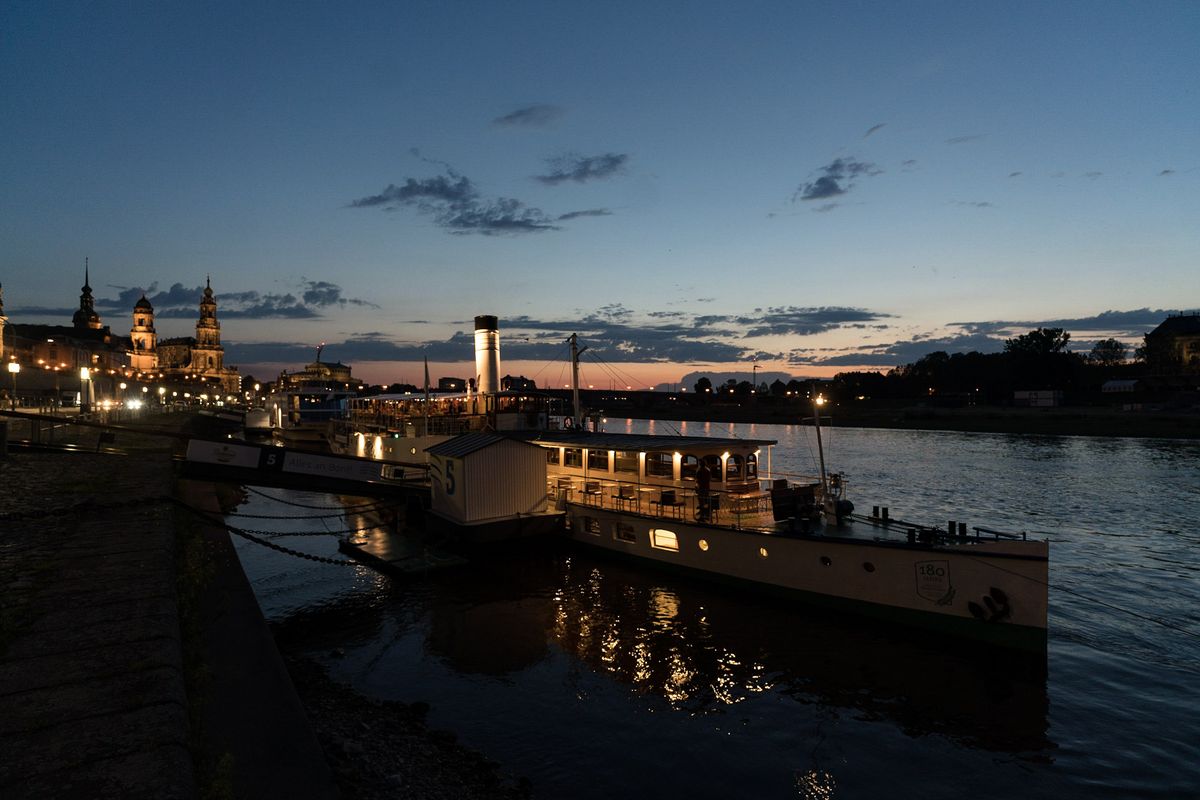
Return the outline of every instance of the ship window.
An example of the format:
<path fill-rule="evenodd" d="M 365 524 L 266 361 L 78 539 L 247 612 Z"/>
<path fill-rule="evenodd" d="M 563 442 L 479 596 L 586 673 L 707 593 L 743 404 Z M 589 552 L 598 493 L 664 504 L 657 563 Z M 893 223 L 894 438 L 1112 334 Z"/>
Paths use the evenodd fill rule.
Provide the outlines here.
<path fill-rule="evenodd" d="M 587 465 L 588 469 L 607 472 L 609 469 L 609 464 L 608 451 L 601 449 L 588 449 Z"/>
<path fill-rule="evenodd" d="M 658 452 L 647 454 L 646 461 L 646 469 L 647 475 L 663 477 L 673 477 L 673 455 L 669 452 Z"/>
<path fill-rule="evenodd" d="M 694 480 L 699 467 L 699 460 L 695 455 L 686 454 L 682 457 L 681 464 L 681 478 L 685 480 Z"/>
<path fill-rule="evenodd" d="M 547 464 L 559 465 L 560 461 L 560 450 L 556 447 L 546 448 L 547 454 Z"/>
<path fill-rule="evenodd" d="M 599 522 L 596 518 L 588 516 L 582 517 L 582 529 L 589 534 L 598 535 L 601 533 L 601 527 Z"/>
<path fill-rule="evenodd" d="M 764 547 L 759 547 L 759 556 L 764 559 L 768 557 L 768 550 Z"/>
<path fill-rule="evenodd" d="M 636 535 L 633 526 L 622 523 L 617 523 L 614 528 L 614 538 L 617 540 L 632 543 L 636 543 Z"/>
<path fill-rule="evenodd" d="M 614 458 L 614 472 L 632 473 L 636 474 L 638 471 L 638 453 L 635 451 L 615 451 Z"/>
<path fill-rule="evenodd" d="M 758 464 L 757 456 L 753 454 L 746 455 L 746 478 L 753 478 L 757 477 L 757 462 Z"/>
<path fill-rule="evenodd" d="M 674 551 L 679 551 L 678 539 L 675 532 L 663 529 L 651 529 L 651 544 L 653 548 Z"/>
<path fill-rule="evenodd" d="M 726 469 L 726 479 L 731 480 L 739 479 L 742 477 L 743 459 L 741 455 L 735 454 L 731 454 L 727 460 Z"/>
<path fill-rule="evenodd" d="M 582 448 L 565 448 L 564 455 L 563 465 L 569 467 L 582 467 Z"/>
<path fill-rule="evenodd" d="M 698 542 L 698 546 L 701 551 L 708 551 L 709 547 L 707 540 L 701 538 Z"/>

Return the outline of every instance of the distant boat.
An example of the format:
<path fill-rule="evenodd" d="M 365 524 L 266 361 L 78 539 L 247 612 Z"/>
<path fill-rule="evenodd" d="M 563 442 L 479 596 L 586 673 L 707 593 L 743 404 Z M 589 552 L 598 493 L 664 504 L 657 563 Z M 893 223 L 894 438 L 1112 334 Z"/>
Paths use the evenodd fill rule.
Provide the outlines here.
<path fill-rule="evenodd" d="M 325 441 L 332 435 L 334 423 L 345 418 L 349 401 L 357 395 L 358 382 L 352 376 L 351 367 L 340 363 L 325 363 L 320 360 L 322 346 L 318 348 L 316 361 L 307 365 L 304 370 L 293 373 L 284 372 L 279 375 L 266 399 L 266 404 L 271 426 L 282 438 L 293 443 Z"/>

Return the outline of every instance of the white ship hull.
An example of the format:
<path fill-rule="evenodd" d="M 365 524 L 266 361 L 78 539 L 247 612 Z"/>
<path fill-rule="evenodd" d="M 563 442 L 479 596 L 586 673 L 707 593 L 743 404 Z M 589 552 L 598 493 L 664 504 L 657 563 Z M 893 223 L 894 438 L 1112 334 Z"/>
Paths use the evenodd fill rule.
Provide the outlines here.
<path fill-rule="evenodd" d="M 941 630 L 974 639 L 1037 652 L 1046 650 L 1048 545 L 1044 542 L 964 539 L 960 542 L 926 545 L 837 535 L 836 529 L 811 535 L 744 530 L 568 502 L 569 536 L 579 543 L 671 568 L 787 594 L 800 595 L 805 600 L 868 615 Z"/>

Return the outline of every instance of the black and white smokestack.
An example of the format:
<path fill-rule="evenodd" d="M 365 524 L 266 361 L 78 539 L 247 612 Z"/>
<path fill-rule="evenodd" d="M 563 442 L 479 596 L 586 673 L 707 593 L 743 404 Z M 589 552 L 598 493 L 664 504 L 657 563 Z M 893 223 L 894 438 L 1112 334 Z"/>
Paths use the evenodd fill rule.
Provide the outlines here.
<path fill-rule="evenodd" d="M 476 372 L 478 380 L 477 390 L 481 394 L 493 394 L 499 391 L 499 377 L 500 365 L 498 319 L 492 315 L 475 316 L 475 344 Z"/>

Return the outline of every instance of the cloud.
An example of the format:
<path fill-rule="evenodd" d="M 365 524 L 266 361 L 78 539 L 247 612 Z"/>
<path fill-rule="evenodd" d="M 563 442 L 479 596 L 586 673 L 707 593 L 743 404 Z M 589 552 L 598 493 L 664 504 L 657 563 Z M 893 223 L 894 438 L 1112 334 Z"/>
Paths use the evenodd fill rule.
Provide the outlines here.
<path fill-rule="evenodd" d="M 1141 308 L 1125 311 L 1108 310 L 1089 317 L 1015 321 L 1011 320 L 998 320 L 975 322 L 951 322 L 950 326 L 962 328 L 970 333 L 979 333 L 1006 338 L 1021 334 L 1038 327 L 1059 327 L 1071 332 L 1105 332 L 1128 336 L 1139 336 L 1154 328 L 1170 315 L 1184 313 L 1179 310 Z"/>
<path fill-rule="evenodd" d="M 585 157 L 574 154 L 565 155 L 546 161 L 550 169 L 549 174 L 534 176 L 538 181 L 548 185 L 555 185 L 570 180 L 581 183 L 591 180 L 608 178 L 622 171 L 629 158 L 627 154 L 607 153 L 602 155 Z"/>
<path fill-rule="evenodd" d="M 963 334 L 954 336 L 933 338 L 917 337 L 888 344 L 870 345 L 839 352 L 835 355 L 823 355 L 810 350 L 794 350 L 788 357 L 789 364 L 817 367 L 842 366 L 861 366 L 884 367 L 913 363 L 929 353 L 943 351 L 950 353 L 985 352 L 997 352 L 1003 349 L 1003 339 L 996 338 L 981 334 Z"/>
<path fill-rule="evenodd" d="M 214 295 L 218 304 L 217 317 L 261 319 L 275 318 L 298 319 L 313 319 L 322 317 L 322 310 L 331 307 L 355 306 L 373 308 L 379 307 L 367 300 L 344 297 L 341 286 L 328 281 L 303 279 L 299 298 L 294 293 L 266 293 L 251 291 L 222 293 L 214 287 Z M 105 317 L 114 314 L 128 315 L 137 301 L 144 294 L 153 306 L 156 319 L 194 319 L 198 317 L 200 301 L 204 293 L 204 284 L 191 287 L 178 282 L 163 290 L 159 290 L 157 282 L 145 287 L 120 288 L 116 297 L 95 297 L 95 306 Z M 74 309 L 66 311 L 66 316 L 73 314 Z"/>
<path fill-rule="evenodd" d="M 1175 173 L 1175 169 L 1163 169 L 1159 174 L 1159 176 L 1167 176 L 1171 175 Z"/>
<path fill-rule="evenodd" d="M 966 207 L 983 208 L 989 208 L 994 207 L 994 204 L 988 201 L 954 201 L 955 205 Z"/>
<path fill-rule="evenodd" d="M 559 215 L 556 219 L 559 221 L 565 221 L 577 218 L 584 217 L 608 216 L 613 214 L 607 209 L 600 208 L 596 209 L 590 209 L 567 212 Z"/>
<path fill-rule="evenodd" d="M 753 314 L 733 315 L 711 315 L 697 316 L 694 321 L 697 327 L 712 328 L 720 324 L 728 334 L 749 338 L 764 336 L 789 335 L 807 336 L 845 327 L 855 327 L 862 323 L 889 318 L 891 315 L 859 308 L 845 307 L 799 307 L 790 306 L 756 309 Z"/>
<path fill-rule="evenodd" d="M 1102 176 L 1104 172 L 1096 171 L 1091 171 L 1084 174 L 1084 177 L 1090 179 L 1094 180 Z"/>
<path fill-rule="evenodd" d="M 454 234 L 461 235 L 476 233 L 483 235 L 496 235 L 539 232 L 560 229 L 542 210 L 527 206 L 517 199 L 505 198 L 484 199 L 471 180 L 447 167 L 447 174 L 424 179 L 407 178 L 401 185 L 389 184 L 381 193 L 353 200 L 348 205 L 352 208 L 382 208 L 387 211 L 393 211 L 406 207 L 415 208 L 418 212 L 432 217 L 436 224 Z"/>
<path fill-rule="evenodd" d="M 506 115 L 494 119 L 492 124 L 503 127 L 546 127 L 551 125 L 563 115 L 563 109 L 549 104 L 532 104 L 518 109 Z"/>
<path fill-rule="evenodd" d="M 869 137 L 884 127 L 885 127 L 886 123 L 881 123 L 873 126 L 867 130 L 863 137 L 864 139 Z"/>
<path fill-rule="evenodd" d="M 822 175 L 810 182 L 802 183 L 793 196 L 793 203 L 797 199 L 804 201 L 827 199 L 845 194 L 856 185 L 848 181 L 859 176 L 874 176 L 882 173 L 882 170 L 872 163 L 858 161 L 852 158 L 838 158 L 816 171 Z"/>
<path fill-rule="evenodd" d="M 831 211 L 841 206 L 841 204 L 836 202 L 828 203 L 812 209 L 816 212 L 821 213 L 826 213 Z"/>
<path fill-rule="evenodd" d="M 1008 177 L 1011 178 L 1017 177 L 1022 175 L 1023 173 L 1020 171 L 1014 171 L 1009 174 Z"/>
<path fill-rule="evenodd" d="M 953 145 L 962 144 L 981 140 L 987 138 L 987 134 L 975 134 L 971 135 L 963 135 L 950 138 L 944 141 L 946 144 Z"/>

